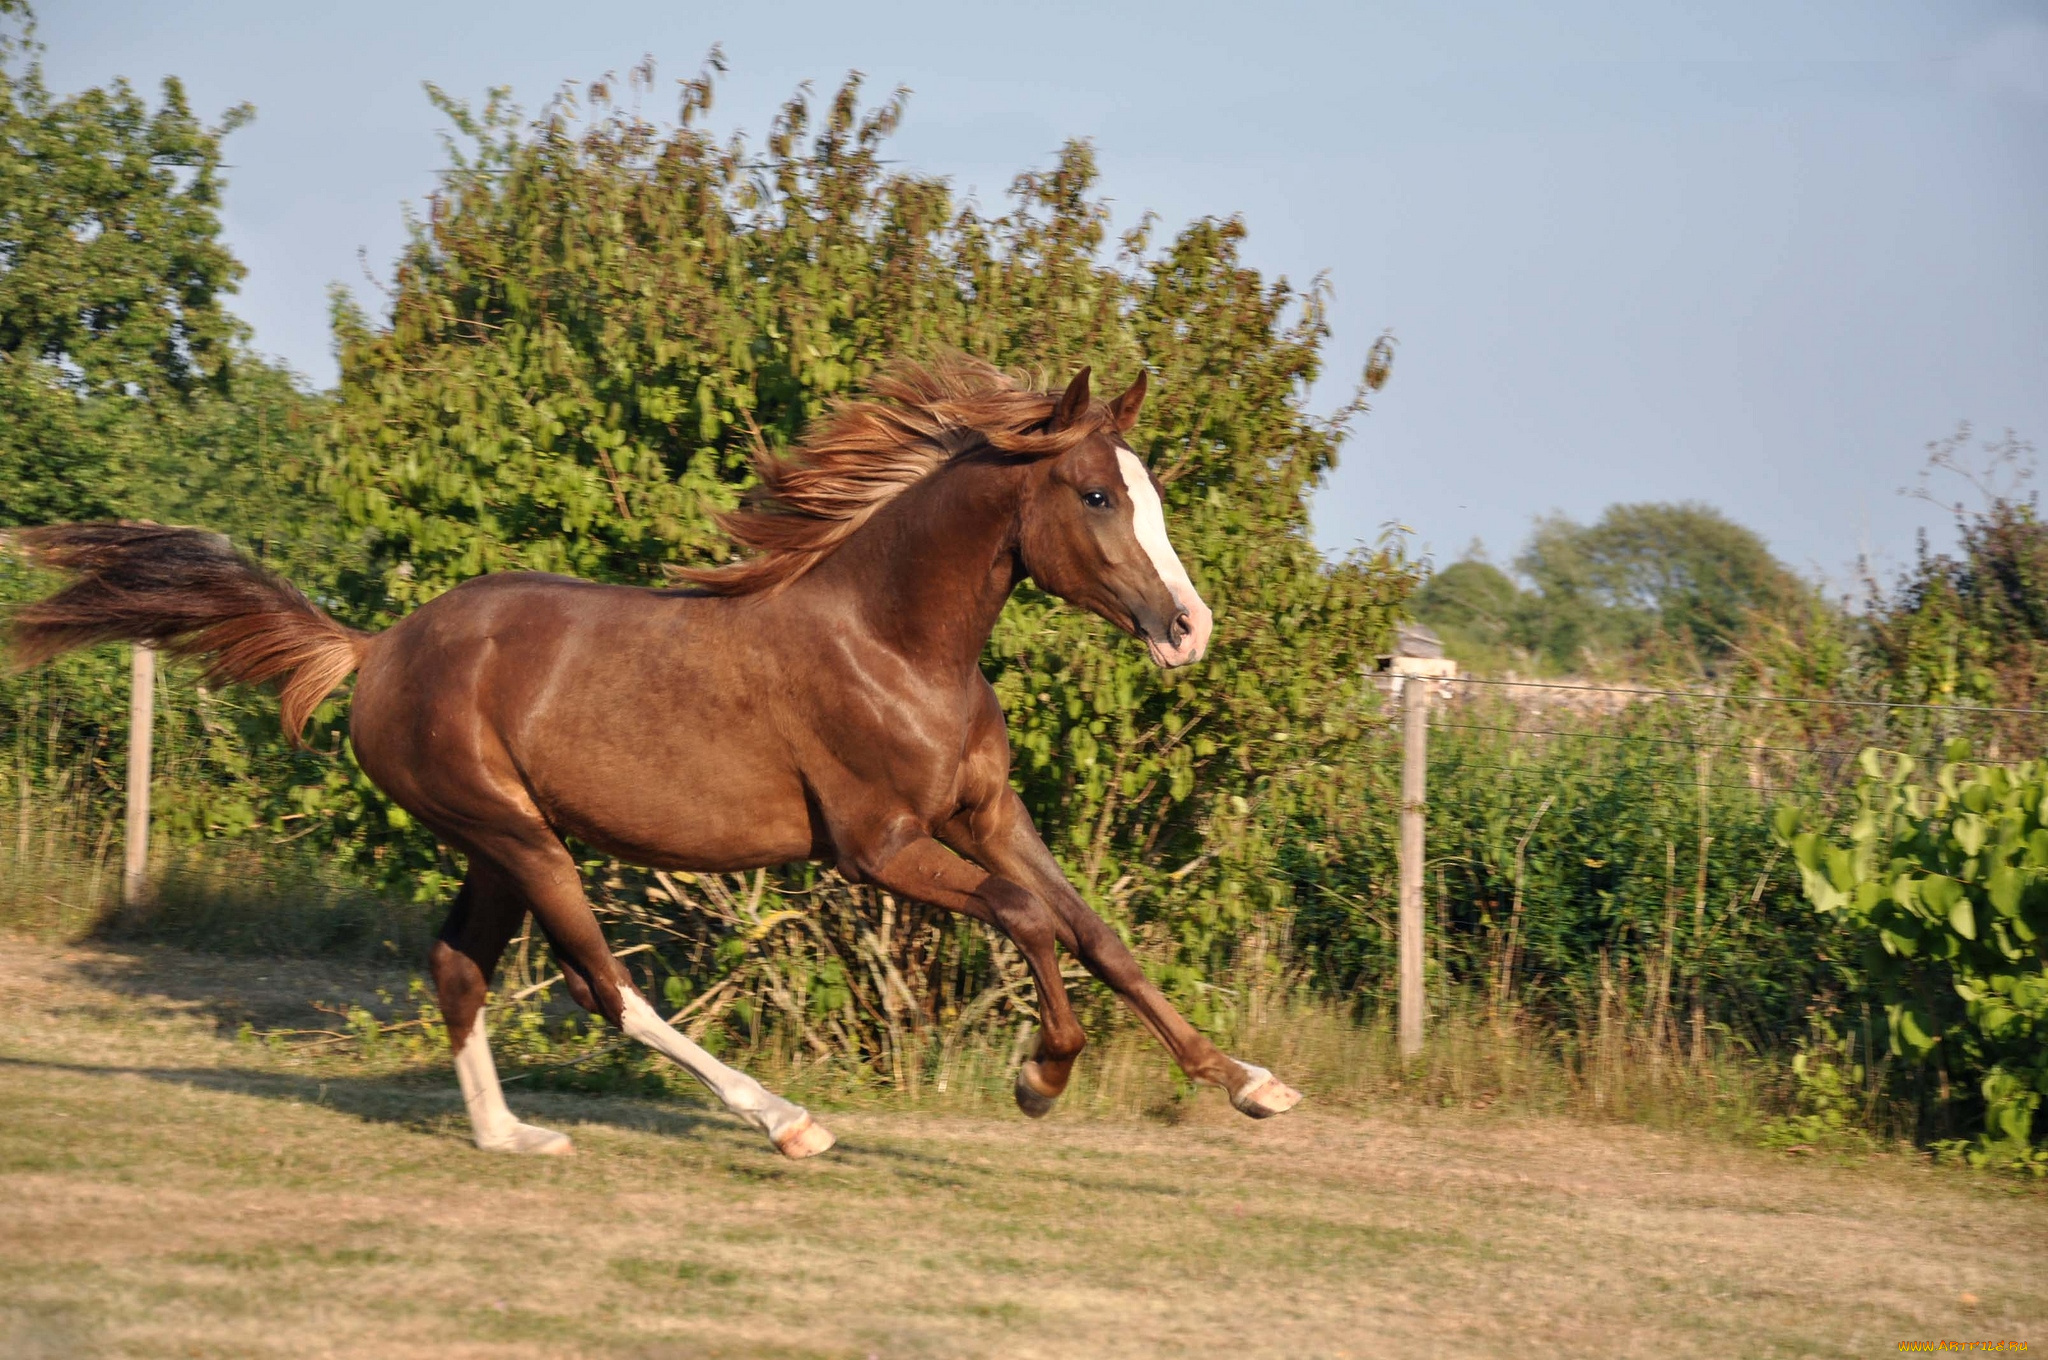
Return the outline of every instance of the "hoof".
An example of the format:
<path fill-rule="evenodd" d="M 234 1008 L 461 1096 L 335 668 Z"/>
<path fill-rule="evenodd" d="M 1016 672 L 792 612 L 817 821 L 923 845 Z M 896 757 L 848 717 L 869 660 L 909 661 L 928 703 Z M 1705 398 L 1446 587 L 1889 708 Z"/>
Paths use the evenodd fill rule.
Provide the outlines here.
<path fill-rule="evenodd" d="M 773 1139 L 777 1151 L 791 1160 L 799 1160 L 820 1154 L 834 1146 L 836 1139 L 823 1125 L 818 1123 L 806 1112 L 794 1123 Z"/>
<path fill-rule="evenodd" d="M 1014 1085 L 1014 1095 L 1016 1103 L 1021 1112 L 1031 1119 L 1040 1119 L 1051 1113 L 1060 1092 L 1047 1093 L 1042 1087 L 1035 1062 L 1027 1061 L 1020 1066 Z"/>
<path fill-rule="evenodd" d="M 1301 1093 L 1288 1086 L 1266 1070 L 1249 1064 L 1240 1064 L 1248 1074 L 1247 1079 L 1230 1097 L 1233 1106 L 1249 1117 L 1262 1119 L 1283 1113 L 1293 1108 L 1302 1098 Z"/>
<path fill-rule="evenodd" d="M 516 1126 L 509 1136 L 477 1144 L 482 1150 L 526 1155 L 559 1156 L 572 1154 L 575 1146 L 567 1134 L 521 1123 Z"/>

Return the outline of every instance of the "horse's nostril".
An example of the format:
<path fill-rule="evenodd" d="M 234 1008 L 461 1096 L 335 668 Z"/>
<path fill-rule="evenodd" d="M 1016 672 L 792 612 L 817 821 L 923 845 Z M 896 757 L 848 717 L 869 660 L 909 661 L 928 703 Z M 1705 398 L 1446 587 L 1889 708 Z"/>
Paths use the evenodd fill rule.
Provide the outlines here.
<path fill-rule="evenodd" d="M 1192 623 L 1188 612 L 1184 609 L 1178 611 L 1169 626 L 1168 645 L 1177 648 L 1191 631 Z"/>

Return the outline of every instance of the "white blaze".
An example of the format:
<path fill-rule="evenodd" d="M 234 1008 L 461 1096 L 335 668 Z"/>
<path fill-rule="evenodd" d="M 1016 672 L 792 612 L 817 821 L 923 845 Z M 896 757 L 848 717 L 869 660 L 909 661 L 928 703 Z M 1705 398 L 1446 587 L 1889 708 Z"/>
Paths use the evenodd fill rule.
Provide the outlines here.
<path fill-rule="evenodd" d="M 1155 659 L 1164 665 L 1179 665 L 1199 658 L 1206 649 L 1212 623 L 1210 610 L 1197 592 L 1168 538 L 1161 500 L 1143 464 L 1132 451 L 1121 447 L 1118 451 L 1119 468 L 1132 505 L 1134 534 L 1163 582 L 1189 616 L 1189 629 L 1180 646 L 1171 648 L 1156 640 L 1151 644 Z"/>
<path fill-rule="evenodd" d="M 1167 535 L 1162 503 L 1146 470 L 1135 454 L 1127 449 L 1118 449 L 1118 461 L 1125 487 L 1132 502 L 1135 534 L 1162 580 L 1183 604 L 1194 588 Z"/>

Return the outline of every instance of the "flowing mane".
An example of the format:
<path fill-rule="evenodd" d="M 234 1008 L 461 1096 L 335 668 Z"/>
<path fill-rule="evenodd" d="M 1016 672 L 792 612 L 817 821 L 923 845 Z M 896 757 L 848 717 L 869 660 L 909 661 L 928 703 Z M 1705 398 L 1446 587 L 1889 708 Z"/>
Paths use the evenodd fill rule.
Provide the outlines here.
<path fill-rule="evenodd" d="M 732 596 L 774 590 L 800 577 L 853 533 L 885 503 L 955 458 L 983 448 L 1027 460 L 1068 452 L 1109 421 L 1106 409 L 1092 402 L 1089 417 L 1055 431 L 1049 428 L 1059 395 L 1033 389 L 988 364 L 960 354 L 926 364 L 902 363 L 871 381 L 867 398 L 837 402 L 789 454 L 778 459 L 759 446 L 754 460 L 759 483 L 747 493 L 743 508 L 719 516 L 720 527 L 752 556 L 708 568 L 668 568 L 670 577 L 712 594 Z"/>

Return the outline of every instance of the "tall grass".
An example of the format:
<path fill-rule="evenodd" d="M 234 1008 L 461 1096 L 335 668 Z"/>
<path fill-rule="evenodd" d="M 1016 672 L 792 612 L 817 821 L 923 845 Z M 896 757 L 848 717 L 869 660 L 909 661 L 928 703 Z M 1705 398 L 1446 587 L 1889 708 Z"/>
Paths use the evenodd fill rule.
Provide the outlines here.
<path fill-rule="evenodd" d="M 130 905 L 121 901 L 125 824 L 119 807 L 93 786 L 91 765 L 79 765 L 38 783 L 14 770 L 12 804 L 0 831 L 0 927 L 58 943 L 95 938 L 159 942 L 225 954 L 327 956 L 409 963 L 422 960 L 439 919 L 435 910 L 378 895 L 336 874 L 308 851 L 244 841 L 177 846 L 158 841 L 150 849 L 145 900 Z"/>
<path fill-rule="evenodd" d="M 17 764 L 7 825 L 0 835 L 0 926 L 50 939 L 74 939 L 93 932 L 119 902 L 122 852 L 121 825 L 77 771 L 68 771 L 48 785 L 39 785 Z"/>

